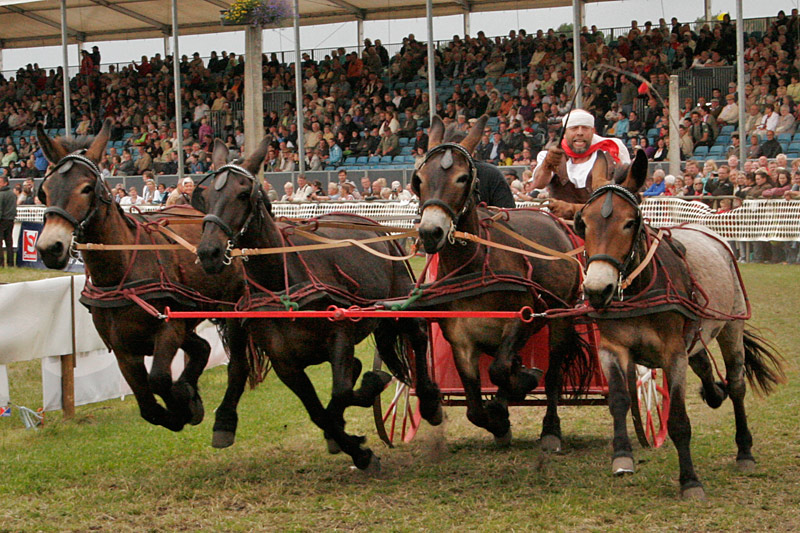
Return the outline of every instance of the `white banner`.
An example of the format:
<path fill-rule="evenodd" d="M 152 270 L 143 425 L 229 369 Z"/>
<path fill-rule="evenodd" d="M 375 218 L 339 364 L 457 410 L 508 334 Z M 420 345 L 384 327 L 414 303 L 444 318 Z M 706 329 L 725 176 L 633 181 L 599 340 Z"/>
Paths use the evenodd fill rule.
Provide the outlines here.
<path fill-rule="evenodd" d="M 72 307 L 74 307 L 76 352 L 85 352 L 105 348 L 95 329 L 90 314 L 77 300 L 85 283 L 85 275 L 54 278 L 29 282 L 0 285 L 0 322 L 2 329 L 0 336 L 0 364 L 4 364 L 72 353 Z M 74 301 L 70 301 L 70 282 L 74 282 Z"/>
<path fill-rule="evenodd" d="M 133 393 L 122 376 L 113 353 L 103 349 L 77 354 L 74 375 L 75 406 L 78 406 L 114 398 L 120 398 Z M 48 411 L 62 409 L 61 371 L 61 357 L 47 357 L 42 359 L 42 384 L 44 409 Z M 206 320 L 197 328 L 197 333 L 211 344 L 211 352 L 206 369 L 227 363 L 228 359 L 215 326 Z M 173 379 L 177 379 L 184 370 L 185 354 L 180 349 L 173 360 L 172 369 Z M 152 357 L 145 357 L 145 365 L 149 372 L 152 363 Z"/>
<path fill-rule="evenodd" d="M 0 365 L 0 408 L 8 405 L 10 401 L 10 396 L 8 380 L 7 374 L 7 370 L 5 365 Z"/>

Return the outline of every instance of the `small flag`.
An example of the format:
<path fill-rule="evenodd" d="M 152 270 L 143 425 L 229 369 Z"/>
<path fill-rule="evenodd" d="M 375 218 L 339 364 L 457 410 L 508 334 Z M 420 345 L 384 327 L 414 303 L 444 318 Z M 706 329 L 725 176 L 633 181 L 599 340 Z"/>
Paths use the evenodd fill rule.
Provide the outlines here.
<path fill-rule="evenodd" d="M 0 417 L 10 417 L 11 415 L 11 406 L 8 406 L 4 407 L 0 407 Z"/>

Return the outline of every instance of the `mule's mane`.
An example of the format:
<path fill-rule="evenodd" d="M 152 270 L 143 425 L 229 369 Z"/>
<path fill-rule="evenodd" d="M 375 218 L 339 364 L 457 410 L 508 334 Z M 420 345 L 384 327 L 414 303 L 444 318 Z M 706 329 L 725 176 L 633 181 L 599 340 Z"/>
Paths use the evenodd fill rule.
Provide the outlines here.
<path fill-rule="evenodd" d="M 80 137 L 63 136 L 56 139 L 62 146 L 65 149 L 70 153 L 80 150 L 87 149 L 91 146 L 95 138 L 94 136 L 78 136 Z"/>

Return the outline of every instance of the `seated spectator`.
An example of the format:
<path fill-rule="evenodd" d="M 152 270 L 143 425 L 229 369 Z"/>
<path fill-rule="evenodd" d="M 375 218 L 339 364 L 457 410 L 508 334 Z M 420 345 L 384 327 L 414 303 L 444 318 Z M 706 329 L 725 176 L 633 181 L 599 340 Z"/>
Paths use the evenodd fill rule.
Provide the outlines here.
<path fill-rule="evenodd" d="M 284 185 L 284 192 L 285 194 L 281 197 L 281 201 L 287 202 L 293 200 L 294 192 L 294 186 L 292 182 L 286 182 Z"/>
<path fill-rule="evenodd" d="M 397 135 L 392 132 L 390 128 L 386 128 L 384 132 L 378 148 L 378 155 L 385 156 L 394 156 L 400 153 L 399 140 Z"/>
<path fill-rule="evenodd" d="M 664 180 L 665 176 L 665 171 L 658 169 L 654 171 L 652 178 L 653 178 L 653 183 L 641 194 L 645 197 L 651 197 L 660 196 L 664 195 L 666 187 Z"/>
<path fill-rule="evenodd" d="M 119 165 L 117 169 L 117 175 L 127 176 L 136 174 L 136 167 L 132 158 L 130 151 L 126 149 L 123 152 L 122 156 L 122 160 Z"/>
<path fill-rule="evenodd" d="M 759 158 L 762 154 L 762 149 L 760 144 L 760 140 L 758 135 L 753 134 L 750 138 L 750 145 L 746 149 L 746 155 L 748 159 L 755 159 Z"/>
<path fill-rule="evenodd" d="M 780 108 L 780 114 L 777 125 L 775 129 L 775 134 L 783 134 L 788 133 L 793 134 L 795 130 L 795 117 L 790 113 L 790 109 L 788 105 L 782 105 Z"/>
<path fill-rule="evenodd" d="M 131 186 L 128 190 L 128 195 L 122 198 L 119 203 L 122 206 L 127 206 L 140 205 L 144 204 L 144 200 L 138 193 L 136 187 Z"/>
<path fill-rule="evenodd" d="M 762 192 L 762 197 L 767 198 L 783 198 L 786 192 L 790 191 L 792 188 L 791 177 L 788 169 L 784 168 L 780 168 L 777 172 L 777 182 L 775 186 Z"/>
<path fill-rule="evenodd" d="M 775 157 L 782 152 L 782 148 L 780 143 L 775 139 L 775 130 L 767 130 L 766 135 L 766 141 L 761 145 L 760 156 L 765 156 L 770 159 Z"/>
<path fill-rule="evenodd" d="M 720 111 L 717 117 L 717 122 L 721 125 L 737 125 L 739 118 L 739 107 L 735 100 L 735 94 L 726 94 L 726 104 Z"/>
<path fill-rule="evenodd" d="M 766 170 L 760 169 L 755 172 L 755 185 L 749 189 L 746 195 L 746 199 L 757 199 L 762 197 L 763 192 L 773 187 L 773 185 Z"/>

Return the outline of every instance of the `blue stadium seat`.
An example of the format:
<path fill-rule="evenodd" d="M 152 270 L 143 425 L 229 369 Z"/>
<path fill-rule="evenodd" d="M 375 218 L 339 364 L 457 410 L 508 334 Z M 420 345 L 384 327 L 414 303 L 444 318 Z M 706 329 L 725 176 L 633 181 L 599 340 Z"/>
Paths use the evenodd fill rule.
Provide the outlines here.
<path fill-rule="evenodd" d="M 344 165 L 348 166 L 357 164 L 356 163 L 356 158 L 352 156 L 349 156 L 348 158 L 347 156 L 344 162 Z"/>
<path fill-rule="evenodd" d="M 776 138 L 779 142 L 783 143 L 784 142 L 788 143 L 792 141 L 792 134 L 786 133 L 782 134 L 778 134 Z"/>
<path fill-rule="evenodd" d="M 368 157 L 366 156 L 358 156 L 356 160 L 356 164 L 360 165 L 364 165 L 368 163 Z"/>
<path fill-rule="evenodd" d="M 411 155 L 413 152 L 413 146 L 411 146 L 410 145 L 402 148 L 400 154 L 405 156 L 406 155 Z"/>
<path fill-rule="evenodd" d="M 404 158 L 406 156 L 401 155 L 397 155 L 392 159 L 392 163 L 394 164 L 398 164 L 402 165 L 405 163 Z"/>
<path fill-rule="evenodd" d="M 724 154 L 725 147 L 721 145 L 713 145 L 708 152 L 709 159 L 710 158 L 721 158 Z"/>
<path fill-rule="evenodd" d="M 715 142 L 715 144 L 717 144 L 722 146 L 726 146 L 731 143 L 730 142 L 730 136 L 720 134 L 717 138 Z"/>
<path fill-rule="evenodd" d="M 800 141 L 790 143 L 788 149 L 789 152 L 800 152 Z"/>
<path fill-rule="evenodd" d="M 379 164 L 381 159 L 380 156 L 371 156 L 370 158 L 369 156 L 368 163 L 371 165 L 377 165 Z"/>
<path fill-rule="evenodd" d="M 787 142 L 780 142 L 780 144 L 782 148 L 782 152 L 785 153 L 788 151 L 789 143 Z"/>
<path fill-rule="evenodd" d="M 399 140 L 399 145 L 400 147 L 404 147 L 408 145 L 410 140 L 410 139 L 405 137 L 401 137 Z"/>
<path fill-rule="evenodd" d="M 384 156 L 379 158 L 379 164 L 384 165 L 391 164 L 392 162 L 392 156 Z"/>
<path fill-rule="evenodd" d="M 705 158 L 708 155 L 709 149 L 707 146 L 699 146 L 695 148 L 694 153 L 695 158 L 701 157 Z"/>
<path fill-rule="evenodd" d="M 407 164 L 411 164 L 412 166 L 415 162 L 415 157 L 411 155 L 405 155 L 404 158 L 404 162 Z"/>
<path fill-rule="evenodd" d="M 646 135 L 648 138 L 657 137 L 659 133 L 659 130 L 656 128 L 652 128 L 647 131 Z"/>
<path fill-rule="evenodd" d="M 800 132 L 793 134 L 792 142 L 800 142 Z"/>
<path fill-rule="evenodd" d="M 728 135 L 728 136 L 732 135 L 735 131 L 735 126 L 729 125 L 727 125 L 722 127 L 720 131 L 720 135 Z"/>

